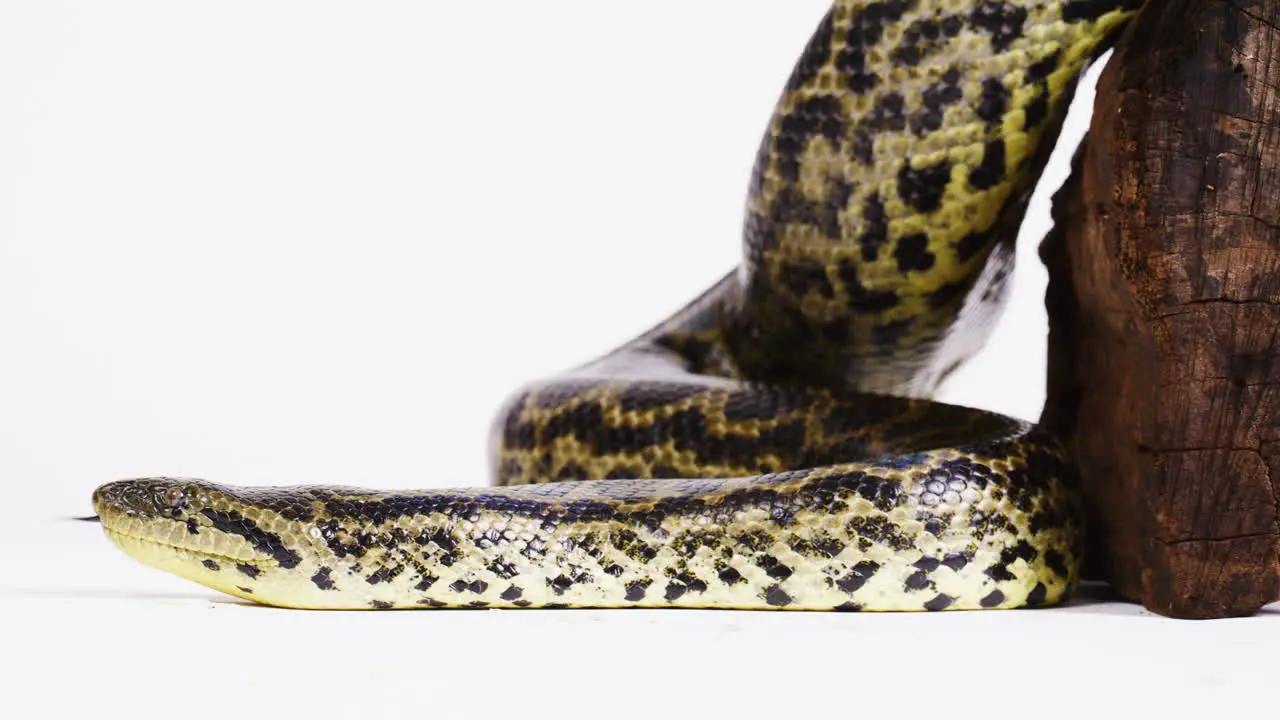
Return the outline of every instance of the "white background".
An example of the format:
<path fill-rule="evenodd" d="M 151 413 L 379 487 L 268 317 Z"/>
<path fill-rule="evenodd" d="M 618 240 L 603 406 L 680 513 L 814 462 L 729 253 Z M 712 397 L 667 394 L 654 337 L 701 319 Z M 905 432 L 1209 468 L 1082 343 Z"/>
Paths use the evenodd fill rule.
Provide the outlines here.
<path fill-rule="evenodd" d="M 257 716 L 268 711 L 462 716 L 824 716 L 918 709 L 950 716 L 1070 715 L 1087 702 L 1165 710 L 1166 718 L 1248 703 L 1275 662 L 1280 611 L 1237 622 L 1179 623 L 1095 599 L 1064 610 L 1025 613 L 877 616 L 664 612 L 305 613 L 256 608 L 139 566 L 111 548 L 94 527 L 61 519 L 87 512 L 90 490 L 107 479 L 156 474 L 194 475 L 236 484 L 343 483 L 390 487 L 482 485 L 491 414 L 514 387 L 605 352 L 677 308 L 735 264 L 748 169 L 774 101 L 826 0 L 497 1 L 20 2 L 0 2 L 0 517 L 6 685 L 0 703 L 105 713 Z M 1068 146 L 1049 171 L 1024 232 L 1011 304 L 990 347 L 950 383 L 942 399 L 1035 419 L 1044 398 L 1044 276 L 1035 249 L 1047 226 L 1047 196 L 1064 178 Z M 1079 137 L 1087 118 L 1074 117 L 1065 137 Z"/>

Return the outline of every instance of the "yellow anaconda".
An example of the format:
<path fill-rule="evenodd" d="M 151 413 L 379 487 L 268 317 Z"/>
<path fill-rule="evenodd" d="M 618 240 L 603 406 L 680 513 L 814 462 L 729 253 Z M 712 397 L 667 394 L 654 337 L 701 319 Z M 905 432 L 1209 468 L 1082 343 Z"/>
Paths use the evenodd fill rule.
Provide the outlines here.
<path fill-rule="evenodd" d="M 93 504 L 111 540 L 140 561 L 237 596 L 272 605 L 306 608 L 572 607 L 685 607 L 866 610 L 943 610 L 1051 605 L 1067 598 L 1077 579 L 1082 535 L 1073 475 L 1057 444 L 1032 426 L 1002 416 L 920 400 L 983 342 L 1011 265 L 1013 235 L 1080 72 L 1139 9 L 1141 0 L 836 0 L 802 54 L 769 126 L 750 181 L 743 264 L 676 316 L 612 354 L 516 394 L 494 429 L 497 488 L 387 492 L 343 487 L 237 488 L 188 479 L 154 478 L 113 482 L 97 489 Z"/>

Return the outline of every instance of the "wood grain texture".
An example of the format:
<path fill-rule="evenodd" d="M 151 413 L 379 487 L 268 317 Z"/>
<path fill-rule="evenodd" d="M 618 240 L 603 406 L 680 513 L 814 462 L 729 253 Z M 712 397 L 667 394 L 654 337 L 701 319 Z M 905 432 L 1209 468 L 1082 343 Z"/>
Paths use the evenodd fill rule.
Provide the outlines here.
<path fill-rule="evenodd" d="M 1051 273 L 1049 398 L 1042 421 L 1068 440 L 1078 458 L 1091 513 L 1089 574 L 1108 578 L 1123 595 L 1165 615 L 1208 618 L 1246 614 L 1280 598 L 1280 499 L 1280 112 L 1280 0 L 1168 0 L 1143 13 L 1100 81 L 1090 137 L 1079 154 L 1073 178 L 1055 199 L 1056 229 L 1041 250 Z"/>

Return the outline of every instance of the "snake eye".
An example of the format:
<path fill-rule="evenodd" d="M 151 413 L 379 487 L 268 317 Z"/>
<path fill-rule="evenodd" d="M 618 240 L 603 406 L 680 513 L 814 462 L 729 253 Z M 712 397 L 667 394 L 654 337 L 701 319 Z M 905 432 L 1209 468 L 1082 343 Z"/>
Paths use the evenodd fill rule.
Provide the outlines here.
<path fill-rule="evenodd" d="M 176 487 L 170 487 L 165 490 L 163 494 L 164 503 L 171 508 L 181 508 L 186 506 L 186 498 L 185 493 L 182 488 Z"/>

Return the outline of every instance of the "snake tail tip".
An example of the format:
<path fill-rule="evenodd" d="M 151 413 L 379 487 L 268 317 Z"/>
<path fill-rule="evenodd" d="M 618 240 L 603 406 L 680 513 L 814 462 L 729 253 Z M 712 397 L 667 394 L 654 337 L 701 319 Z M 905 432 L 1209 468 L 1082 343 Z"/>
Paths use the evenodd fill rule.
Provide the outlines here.
<path fill-rule="evenodd" d="M 82 522 L 86 522 L 101 523 L 101 518 L 97 515 L 93 515 L 89 516 L 85 516 L 73 517 L 69 519 Z"/>

